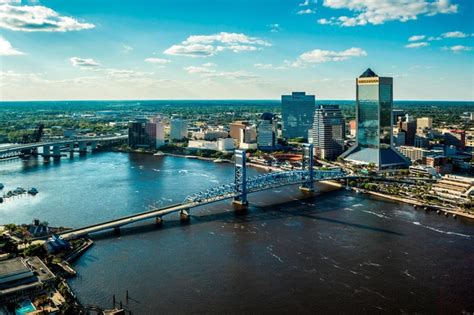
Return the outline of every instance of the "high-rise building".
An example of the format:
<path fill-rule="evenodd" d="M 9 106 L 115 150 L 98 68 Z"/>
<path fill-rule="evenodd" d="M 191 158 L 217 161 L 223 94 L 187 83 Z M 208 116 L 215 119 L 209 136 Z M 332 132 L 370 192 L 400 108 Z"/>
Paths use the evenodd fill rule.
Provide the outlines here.
<path fill-rule="evenodd" d="M 134 149 L 139 148 L 159 148 L 165 144 L 164 137 L 164 126 L 162 121 L 158 118 L 154 118 L 149 121 L 145 119 L 140 119 L 129 123 L 129 128 L 128 132 L 129 136 L 128 141 L 129 146 Z"/>
<path fill-rule="evenodd" d="M 394 128 L 393 129 L 393 145 L 396 146 L 402 146 L 406 144 L 406 133 L 401 128 L 397 127 L 396 127 Z"/>
<path fill-rule="evenodd" d="M 347 161 L 359 164 L 373 164 L 380 169 L 385 169 L 405 167 L 409 164 L 408 160 L 393 148 L 392 140 L 392 135 L 393 117 L 392 113 L 393 99 L 393 79 L 389 77 L 380 77 L 368 68 L 360 77 L 356 79 L 356 121 L 357 125 L 356 144 L 352 148 L 341 155 Z"/>
<path fill-rule="evenodd" d="M 263 113 L 260 118 L 257 128 L 257 143 L 258 149 L 263 150 L 273 150 L 275 146 L 276 142 L 276 125 L 274 121 L 274 115 L 271 113 Z"/>
<path fill-rule="evenodd" d="M 412 116 L 410 116 L 407 114 L 404 121 L 400 121 L 399 124 L 399 128 L 400 128 L 404 131 L 405 131 L 406 136 L 406 140 L 405 144 L 410 146 L 414 146 L 415 137 L 417 129 L 416 121 L 414 120 Z"/>
<path fill-rule="evenodd" d="M 295 138 L 308 138 L 308 132 L 312 127 L 315 108 L 315 95 L 308 95 L 304 92 L 293 92 L 292 95 L 282 95 L 281 99 L 282 103 L 282 133 L 283 137 L 288 139 Z"/>
<path fill-rule="evenodd" d="M 416 122 L 417 128 L 417 132 L 422 132 L 426 129 L 432 129 L 432 118 L 430 117 L 420 117 L 422 118 L 417 118 Z"/>
<path fill-rule="evenodd" d="M 464 149 L 466 145 L 466 132 L 462 130 L 451 130 L 444 133 L 444 142 L 445 146 L 453 146 L 460 150 L 464 150 Z"/>
<path fill-rule="evenodd" d="M 170 122 L 170 139 L 173 140 L 182 140 L 186 138 L 188 138 L 188 132 L 187 127 L 188 129 L 188 123 L 186 120 L 180 119 L 172 119 Z"/>
<path fill-rule="evenodd" d="M 316 156 L 322 159 L 333 160 L 343 153 L 344 149 L 345 129 L 345 122 L 338 105 L 322 105 L 317 109 L 315 110 L 314 121 L 312 131 L 312 142 L 314 145 L 314 151 Z"/>
<path fill-rule="evenodd" d="M 240 135 L 241 137 L 241 130 L 245 129 L 249 124 L 248 122 L 244 121 L 236 121 L 234 122 L 229 124 L 229 133 L 230 137 L 236 140 L 239 144 L 241 140 Z"/>

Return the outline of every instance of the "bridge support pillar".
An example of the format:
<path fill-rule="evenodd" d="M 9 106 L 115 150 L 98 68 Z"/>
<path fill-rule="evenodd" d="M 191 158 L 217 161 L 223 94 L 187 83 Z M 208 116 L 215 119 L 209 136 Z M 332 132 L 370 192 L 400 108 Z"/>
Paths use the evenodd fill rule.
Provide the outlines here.
<path fill-rule="evenodd" d="M 235 196 L 233 202 L 234 206 L 235 204 L 240 209 L 248 207 L 247 192 L 247 185 L 246 162 L 246 150 L 235 150 L 235 173 L 234 177 L 235 191 Z"/>
<path fill-rule="evenodd" d="M 180 211 L 180 219 L 182 222 L 186 222 L 190 220 L 190 218 L 189 209 L 184 209 Z"/>
<path fill-rule="evenodd" d="M 50 147 L 49 145 L 47 146 L 43 146 L 43 156 L 45 159 L 49 159 L 50 155 Z"/>
<path fill-rule="evenodd" d="M 313 171 L 314 160 L 313 145 L 311 144 L 304 144 L 303 147 L 302 168 L 303 170 L 308 172 L 308 174 L 307 181 L 303 182 L 301 186 L 299 187 L 301 191 L 306 192 L 314 192 L 314 169 Z"/>
<path fill-rule="evenodd" d="M 87 143 L 85 142 L 79 142 L 79 150 L 80 154 L 84 154 L 87 153 Z"/>
<path fill-rule="evenodd" d="M 53 145 L 53 156 L 54 158 L 58 158 L 62 156 L 61 155 L 60 146 L 59 145 L 55 145 L 54 147 Z"/>
<path fill-rule="evenodd" d="M 93 141 L 95 142 L 91 142 L 91 150 L 93 151 L 97 150 L 97 142 Z"/>

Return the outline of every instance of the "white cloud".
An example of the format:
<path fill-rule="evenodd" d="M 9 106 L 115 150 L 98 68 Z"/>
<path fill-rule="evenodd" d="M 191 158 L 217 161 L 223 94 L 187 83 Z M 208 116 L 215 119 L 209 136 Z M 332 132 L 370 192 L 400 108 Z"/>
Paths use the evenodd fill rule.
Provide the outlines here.
<path fill-rule="evenodd" d="M 146 58 L 144 61 L 146 62 L 158 64 L 166 64 L 171 62 L 170 60 L 161 58 Z"/>
<path fill-rule="evenodd" d="M 443 39 L 440 37 L 435 36 L 431 36 L 426 39 L 429 41 L 438 41 Z"/>
<path fill-rule="evenodd" d="M 288 68 L 284 66 L 276 66 L 272 64 L 269 64 L 258 63 L 254 64 L 254 67 L 258 69 L 267 70 L 283 70 Z"/>
<path fill-rule="evenodd" d="M 4 38 L 1 35 L 0 37 L 0 56 L 8 56 L 19 55 L 23 55 L 24 53 L 12 47 L 12 46 L 9 41 L 8 41 Z"/>
<path fill-rule="evenodd" d="M 464 38 L 469 36 L 469 35 L 459 31 L 453 31 L 451 32 L 447 32 L 442 34 L 441 36 L 445 38 Z"/>
<path fill-rule="evenodd" d="M 429 43 L 425 42 L 416 42 L 418 43 L 413 43 L 405 45 L 406 48 L 416 48 L 425 47 L 429 45 Z"/>
<path fill-rule="evenodd" d="M 332 62 L 343 61 L 351 58 L 367 56 L 367 52 L 360 48 L 353 48 L 355 47 L 341 51 L 334 51 L 317 49 L 310 51 L 304 53 L 299 56 L 296 62 L 292 62 L 286 61 L 287 64 L 294 67 L 298 67 L 302 66 L 306 64 L 315 64 L 328 62 Z"/>
<path fill-rule="evenodd" d="M 309 0 L 305 0 L 305 1 L 299 4 L 299 6 L 309 6 L 310 5 L 310 1 Z"/>
<path fill-rule="evenodd" d="M 128 53 L 134 50 L 135 49 L 131 46 L 124 44 L 122 46 L 122 52 L 124 53 Z"/>
<path fill-rule="evenodd" d="M 230 50 L 234 52 L 253 51 L 262 49 L 262 47 L 271 46 L 269 42 L 263 40 L 255 37 L 251 37 L 241 33 L 233 33 L 221 32 L 221 33 L 210 35 L 192 35 L 180 44 L 171 46 L 163 52 L 168 55 L 173 55 L 193 57 L 207 57 L 212 56 L 219 52 L 226 50 Z"/>
<path fill-rule="evenodd" d="M 354 16 L 346 16 L 332 17 L 329 19 L 320 19 L 317 23 L 324 24 L 338 25 L 347 27 L 370 24 L 376 25 L 383 24 L 390 21 L 398 21 L 405 22 L 411 20 L 416 20 L 418 16 L 433 16 L 439 14 L 449 14 L 457 12 L 458 6 L 454 4 L 451 4 L 451 0 L 324 0 L 323 6 L 334 9 L 345 9 L 354 12 Z"/>
<path fill-rule="evenodd" d="M 269 24 L 268 27 L 269 27 L 271 32 L 279 32 L 281 29 L 280 25 L 277 23 L 273 23 L 275 24 Z"/>
<path fill-rule="evenodd" d="M 313 9 L 311 9 L 307 8 L 309 9 L 300 10 L 295 14 L 299 15 L 303 15 L 314 14 L 317 12 Z"/>
<path fill-rule="evenodd" d="M 424 35 L 414 35 L 410 37 L 409 37 L 408 41 L 417 41 L 425 39 L 426 36 Z"/>
<path fill-rule="evenodd" d="M 13 6 L 5 3 L 4 5 L 0 5 L 0 27 L 15 31 L 36 32 L 34 31 L 53 32 L 59 32 L 74 31 L 94 28 L 95 25 L 88 23 L 83 23 L 71 17 L 63 16 L 60 15 L 52 9 L 42 6 Z"/>
<path fill-rule="evenodd" d="M 473 49 L 472 47 L 460 45 L 457 45 L 449 47 L 446 46 L 441 49 L 445 50 L 450 51 L 457 53 L 464 51 L 472 51 Z"/>
<path fill-rule="evenodd" d="M 100 66 L 100 63 L 96 62 L 94 59 L 86 58 L 87 59 L 77 57 L 73 57 L 69 59 L 71 63 L 74 67 L 85 68 L 91 68 Z"/>

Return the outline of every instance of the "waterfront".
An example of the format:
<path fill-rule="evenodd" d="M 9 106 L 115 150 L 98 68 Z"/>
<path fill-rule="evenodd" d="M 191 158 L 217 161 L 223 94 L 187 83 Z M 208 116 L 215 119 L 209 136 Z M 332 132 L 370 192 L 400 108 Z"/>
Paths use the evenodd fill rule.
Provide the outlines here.
<path fill-rule="evenodd" d="M 299 201 L 300 193 L 292 187 L 250 196 L 251 207 L 246 215 L 235 215 L 228 201 L 194 210 L 190 225 L 181 225 L 176 216 L 165 217 L 164 227 L 157 228 L 150 222 L 141 223 L 139 228 L 126 229 L 119 238 L 110 234 L 95 238 L 97 243 L 74 264 L 80 276 L 70 282 L 83 303 L 112 307 L 112 293 L 125 303 L 125 289 L 130 293 L 129 307 L 135 314 L 156 313 L 213 312 L 217 313 L 240 312 L 331 312 L 378 311 L 423 313 L 473 311 L 473 279 L 474 223 L 461 219 L 454 219 L 414 210 L 411 206 L 384 201 L 342 190 L 320 194 L 313 198 Z M 75 227 L 145 210 L 147 206 L 156 201 L 161 205 L 182 201 L 187 194 L 232 180 L 232 165 L 204 161 L 147 155 L 112 153 L 101 153 L 82 158 L 64 159 L 59 163 L 43 164 L 41 159 L 24 162 L 17 160 L 0 163 L 0 179 L 9 187 L 37 187 L 40 192 L 36 197 L 25 196 L 0 205 L 0 223 L 25 223 L 37 217 L 55 226 L 62 225 Z"/>

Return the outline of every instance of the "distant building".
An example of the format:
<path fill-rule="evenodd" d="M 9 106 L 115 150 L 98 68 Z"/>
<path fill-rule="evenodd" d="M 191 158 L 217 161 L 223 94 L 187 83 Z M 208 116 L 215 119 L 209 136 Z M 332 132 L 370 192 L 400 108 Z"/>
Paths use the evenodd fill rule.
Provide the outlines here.
<path fill-rule="evenodd" d="M 170 140 L 177 140 L 179 141 L 188 138 L 188 132 L 187 127 L 188 129 L 188 123 L 186 120 L 180 119 L 172 119 L 170 122 Z"/>
<path fill-rule="evenodd" d="M 231 151 L 235 149 L 234 143 L 234 139 L 230 138 L 222 138 L 217 140 L 217 150 L 222 152 L 226 152 Z"/>
<path fill-rule="evenodd" d="M 437 173 L 440 174 L 448 174 L 452 173 L 453 167 L 453 166 L 449 161 L 449 160 L 446 156 L 442 155 L 434 155 L 432 156 L 427 156 L 424 161 L 424 164 L 430 167 L 431 167 L 435 168 Z"/>
<path fill-rule="evenodd" d="M 356 135 L 356 130 L 357 132 L 356 125 L 357 127 L 356 120 L 350 120 L 348 124 L 349 129 L 349 133 L 351 137 L 355 137 Z"/>
<path fill-rule="evenodd" d="M 276 125 L 274 121 L 274 115 L 271 113 L 263 113 L 260 118 L 257 128 L 257 143 L 258 149 L 263 150 L 272 150 L 275 148 L 276 140 Z"/>
<path fill-rule="evenodd" d="M 453 146 L 460 150 L 464 150 L 464 149 L 466 145 L 466 132 L 462 130 L 451 130 L 449 131 L 444 133 L 444 142 L 445 146 Z"/>
<path fill-rule="evenodd" d="M 129 123 L 128 136 L 128 143 L 130 147 L 134 149 L 139 148 L 158 148 L 164 145 L 164 125 L 162 121 L 158 118 L 154 118 L 150 121 L 145 120 L 147 119 L 142 119 L 135 121 Z"/>
<path fill-rule="evenodd" d="M 334 160 L 343 153 L 344 149 L 345 129 L 345 122 L 338 105 L 322 105 L 317 109 L 315 110 L 314 121 L 312 131 L 312 142 L 314 145 L 315 154 L 318 158 L 330 160 Z"/>
<path fill-rule="evenodd" d="M 474 195 L 474 179 L 470 177 L 466 177 L 450 175 L 445 175 L 442 179 L 432 186 L 432 189 L 437 198 L 443 201 L 457 205 L 473 201 Z"/>
<path fill-rule="evenodd" d="M 432 118 L 430 117 L 423 117 L 421 118 L 417 118 L 416 122 L 417 128 L 417 130 L 423 131 L 432 129 Z"/>
<path fill-rule="evenodd" d="M 397 148 L 400 152 L 402 154 L 412 161 L 423 161 L 425 157 L 430 156 L 436 155 L 443 154 L 443 151 L 437 150 L 430 150 L 422 148 L 420 148 L 412 146 L 401 146 Z"/>
<path fill-rule="evenodd" d="M 415 147 L 424 148 L 428 148 L 429 146 L 429 141 L 428 137 L 424 134 L 416 134 L 415 137 L 414 141 L 414 145 Z"/>
<path fill-rule="evenodd" d="M 416 121 L 412 117 L 407 114 L 405 120 L 406 121 L 400 121 L 399 124 L 399 128 L 405 132 L 406 136 L 406 140 L 405 144 L 410 146 L 414 146 L 415 137 L 417 129 Z"/>
<path fill-rule="evenodd" d="M 389 77 L 380 77 L 374 73 L 371 69 L 367 69 L 360 77 L 356 79 L 356 90 L 357 94 L 356 109 L 356 120 L 357 124 L 356 145 L 341 155 L 347 161 L 358 164 L 373 164 L 380 169 L 389 169 L 394 168 L 407 167 L 409 163 L 407 159 L 393 148 L 392 141 L 392 134 L 393 118 L 392 114 L 393 98 L 393 79 Z"/>
<path fill-rule="evenodd" d="M 393 145 L 396 146 L 396 147 L 405 145 L 406 141 L 406 133 L 400 128 L 396 127 L 394 128 L 393 129 Z"/>
<path fill-rule="evenodd" d="M 312 127 L 315 108 L 315 95 L 308 95 L 304 92 L 293 92 L 292 95 L 282 95 L 281 99 L 282 103 L 282 133 L 283 137 L 288 139 L 297 138 L 308 138 L 308 132 Z"/>
<path fill-rule="evenodd" d="M 240 137 L 241 135 L 241 130 L 246 128 L 249 124 L 248 122 L 244 121 L 236 121 L 232 123 L 230 123 L 229 128 L 230 129 L 229 134 L 231 138 L 235 139 L 239 144 L 241 141 Z"/>

